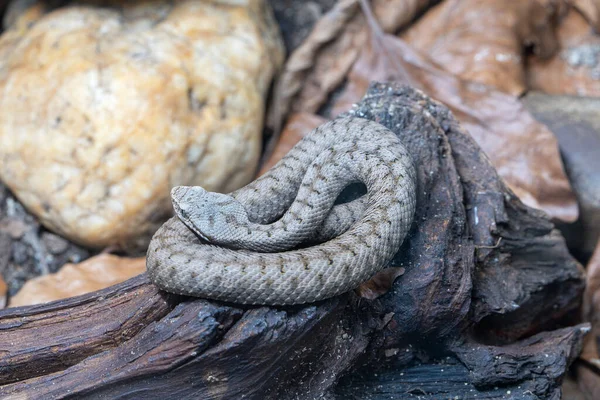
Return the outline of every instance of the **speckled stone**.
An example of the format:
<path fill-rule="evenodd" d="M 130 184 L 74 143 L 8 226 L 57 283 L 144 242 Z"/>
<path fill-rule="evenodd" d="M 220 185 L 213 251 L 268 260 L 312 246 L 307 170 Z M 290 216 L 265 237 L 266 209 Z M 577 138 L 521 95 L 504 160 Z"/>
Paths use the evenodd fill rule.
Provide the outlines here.
<path fill-rule="evenodd" d="M 99 8 L 80 3 L 41 15 L 25 24 L 16 20 L 0 39 L 0 179 L 13 191 L 20 201 L 50 229 L 74 241 L 91 247 L 144 245 L 157 227 L 171 211 L 169 191 L 175 185 L 203 185 L 207 190 L 228 192 L 246 184 L 255 174 L 260 152 L 265 99 L 272 77 L 283 61 L 283 46 L 270 10 L 263 0 L 223 1 L 169 1 L 121 2 L 113 8 Z"/>

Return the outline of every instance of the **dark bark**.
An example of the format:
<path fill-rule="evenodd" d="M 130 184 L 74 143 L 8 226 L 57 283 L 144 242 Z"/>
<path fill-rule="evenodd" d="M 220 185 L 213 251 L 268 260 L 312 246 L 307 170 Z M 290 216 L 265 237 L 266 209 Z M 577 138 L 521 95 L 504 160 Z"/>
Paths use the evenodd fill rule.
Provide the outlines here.
<path fill-rule="evenodd" d="M 555 331 L 542 333 L 524 341 L 501 347 L 485 346 L 473 344 L 474 348 L 466 347 L 456 354 L 460 357 L 451 356 L 429 361 L 412 352 L 405 352 L 404 359 L 397 357 L 374 372 L 371 368 L 363 368 L 343 377 L 335 389 L 335 399 L 346 399 L 376 400 L 399 399 L 418 399 L 422 400 L 449 399 L 473 400 L 478 399 L 540 399 L 539 393 L 550 393 L 545 398 L 560 398 L 560 393 L 556 390 L 557 382 L 562 378 L 566 365 L 574 359 L 577 353 L 573 351 L 573 341 L 579 341 L 583 334 L 582 330 L 568 328 Z M 547 348 L 555 348 L 554 352 L 548 353 Z M 532 363 L 533 367 L 527 367 L 525 363 Z M 521 380 L 514 378 L 526 376 Z"/>
<path fill-rule="evenodd" d="M 390 398 L 531 398 L 554 399 L 560 395 L 560 383 L 569 364 L 579 351 L 586 326 L 558 327 L 568 325 L 568 315 L 579 306 L 584 284 L 581 269 L 568 252 L 563 239 L 543 213 L 526 207 L 507 188 L 476 144 L 463 132 L 446 107 L 409 88 L 376 83 L 351 113 L 377 121 L 395 131 L 413 154 L 418 171 L 418 209 L 413 229 L 392 264 L 407 269 L 388 293 L 376 300 L 362 299 L 351 293 L 316 304 L 286 308 L 246 307 L 161 294 L 142 276 L 103 291 L 42 306 L 0 311 L 0 380 L 0 396 L 25 395 L 35 398 L 114 398 L 251 399 Z"/>

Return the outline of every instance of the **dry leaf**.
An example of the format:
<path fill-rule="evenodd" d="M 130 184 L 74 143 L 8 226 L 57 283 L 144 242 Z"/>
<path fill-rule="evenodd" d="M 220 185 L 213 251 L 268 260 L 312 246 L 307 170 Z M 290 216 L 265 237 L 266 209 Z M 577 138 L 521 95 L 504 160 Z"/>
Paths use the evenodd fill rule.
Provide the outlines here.
<path fill-rule="evenodd" d="M 546 127 L 535 120 L 518 99 L 482 84 L 469 82 L 459 79 L 441 68 L 398 38 L 390 35 L 373 35 L 370 44 L 363 47 L 359 58 L 348 75 L 348 83 L 334 105 L 333 114 L 338 114 L 347 110 L 362 97 L 371 81 L 398 81 L 413 85 L 448 106 L 466 129 L 487 154 L 500 174 L 519 198 L 527 205 L 546 211 L 550 216 L 569 222 L 575 221 L 578 215 L 577 204 L 561 162 L 556 139 Z"/>
<path fill-rule="evenodd" d="M 304 112 L 315 113 L 326 101 L 330 92 L 340 84 L 356 59 L 361 48 L 367 39 L 367 31 L 362 13 L 359 12 L 358 0 L 341 0 L 317 22 L 307 39 L 289 57 L 274 92 L 274 100 L 268 118 L 268 124 L 276 132 L 280 131 L 286 116 L 289 112 Z M 393 32 L 411 21 L 413 17 L 428 6 L 434 0 L 372 0 L 372 6 L 386 32 Z"/>
<path fill-rule="evenodd" d="M 551 130 L 558 141 L 560 147 L 561 157 L 572 188 L 578 200 L 579 212 L 580 217 L 576 224 L 561 227 L 562 232 L 572 253 L 577 252 L 581 257 L 586 259 L 591 256 L 600 238 L 600 173 L 600 112 L 600 98 L 558 95 L 552 95 L 531 91 L 521 99 L 526 106 L 539 122 L 543 123 Z"/>
<path fill-rule="evenodd" d="M 554 54 L 559 47 L 555 32 L 558 13 L 558 8 L 550 3 L 545 5 L 538 0 L 511 1 L 485 0 L 448 0 L 428 11 L 425 16 L 403 33 L 402 38 L 414 48 L 425 54 L 448 71 L 465 80 L 483 83 L 496 88 L 501 91 L 518 96 L 526 90 L 525 70 L 522 55 L 526 46 L 534 44 L 534 51 L 542 57 L 546 58 Z"/>
<path fill-rule="evenodd" d="M 586 287 L 583 302 L 583 319 L 592 323 L 592 329 L 591 333 L 587 335 L 584 341 L 584 346 L 580 358 L 585 361 L 585 365 L 578 365 L 576 370 L 578 383 L 581 389 L 591 398 L 597 398 L 600 393 L 600 375 L 596 372 L 600 370 L 600 353 L 598 350 L 598 340 L 600 337 L 600 242 L 599 242 L 594 253 L 587 266 Z"/>
<path fill-rule="evenodd" d="M 272 167 L 284 156 L 307 134 L 313 129 L 327 121 L 323 118 L 314 114 L 304 113 L 298 113 L 291 116 L 288 121 L 271 156 L 261 168 L 258 175 L 259 176 L 266 172 Z"/>
<path fill-rule="evenodd" d="M 574 400 L 587 400 L 584 394 L 579 387 L 575 379 L 568 375 L 563 379 L 562 389 L 562 393 L 563 399 Z"/>
<path fill-rule="evenodd" d="M 589 261 L 586 270 L 586 288 L 584 293 L 583 310 L 583 319 L 592 323 L 593 325 L 600 324 L 600 241 L 595 250 L 593 255 Z"/>
<path fill-rule="evenodd" d="M 392 285 L 396 278 L 404 274 L 405 269 L 401 267 L 390 267 L 379 272 L 368 281 L 360 285 L 356 290 L 356 294 L 364 298 L 372 300 L 377 298 L 388 292 L 391 289 Z"/>
<path fill-rule="evenodd" d="M 3 309 L 6 305 L 7 295 L 8 291 L 8 287 L 1 275 L 0 277 L 0 309 Z"/>
<path fill-rule="evenodd" d="M 581 390 L 585 395 L 588 400 L 600 399 L 600 376 L 597 372 L 590 368 L 584 365 L 577 365 L 576 372 L 577 377 L 578 385 Z M 570 400 L 570 398 L 564 397 L 564 399 Z"/>
<path fill-rule="evenodd" d="M 530 57 L 528 64 L 527 77 L 530 88 L 543 91 L 552 94 L 570 94 L 582 96 L 600 96 L 600 35 L 594 33 L 582 15 L 572 9 L 559 27 L 558 34 L 561 50 L 556 56 L 549 60 L 541 60 L 536 57 Z"/>
<path fill-rule="evenodd" d="M 573 6 L 581 12 L 589 22 L 596 32 L 600 33 L 600 0 L 572 0 Z"/>
<path fill-rule="evenodd" d="M 133 258 L 125 258 L 107 254 L 100 255 L 90 258 L 78 264 L 66 264 L 58 273 L 37 277 L 27 282 L 17 294 L 10 299 L 9 307 L 13 307 L 42 303 L 75 296 L 102 289 L 126 280 L 145 271 L 145 257 Z"/>

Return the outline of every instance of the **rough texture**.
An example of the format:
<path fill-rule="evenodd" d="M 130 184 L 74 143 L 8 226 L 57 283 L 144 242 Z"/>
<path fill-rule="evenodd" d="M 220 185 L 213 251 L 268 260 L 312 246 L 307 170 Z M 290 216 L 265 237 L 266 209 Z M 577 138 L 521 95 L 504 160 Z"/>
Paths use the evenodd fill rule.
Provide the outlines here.
<path fill-rule="evenodd" d="M 174 207 L 179 219 L 173 218 L 155 234 L 148 250 L 147 265 L 150 279 L 165 290 L 176 293 L 246 304 L 299 304 L 328 298 L 355 288 L 386 266 L 399 248 L 411 226 L 416 200 L 416 178 L 412 159 L 395 134 L 379 124 L 359 118 L 343 118 L 323 125 L 305 137 L 277 164 L 267 173 L 231 196 L 207 192 L 200 187 L 176 187 L 172 193 Z M 354 182 L 363 182 L 367 189 L 366 199 L 357 199 L 349 204 L 334 206 L 336 200 L 344 188 Z M 306 243 L 315 238 L 320 230 L 326 242 L 307 247 Z"/>
<path fill-rule="evenodd" d="M 397 357 L 390 357 L 382 364 L 365 366 L 344 377 L 334 391 L 336 400 L 354 399 L 369 400 L 407 399 L 424 400 L 452 399 L 469 400 L 493 399 L 518 400 L 560 399 L 560 391 L 555 382 L 563 375 L 567 364 L 571 363 L 578 354 L 578 349 L 572 346 L 574 341 L 580 341 L 588 329 L 584 324 L 576 327 L 545 332 L 507 346 L 486 346 L 479 343 L 471 343 L 458 350 L 456 355 L 427 360 L 427 355 L 420 350 L 415 351 L 413 347 L 402 348 Z M 515 382 L 514 377 L 530 374 L 527 380 Z"/>
<path fill-rule="evenodd" d="M 171 187 L 181 184 L 200 184 L 213 191 L 230 191 L 244 185 L 254 176 L 260 152 L 265 98 L 272 76 L 282 62 L 283 52 L 276 24 L 267 5 L 261 0 L 243 2 L 190 0 L 178 2 L 163 1 L 101 2 L 105 7 L 90 7 L 84 2 L 57 9 L 24 27 L 16 22 L 0 39 L 0 177 L 26 207 L 48 227 L 74 241 L 93 247 L 143 244 L 172 211 L 168 195 Z"/>
<path fill-rule="evenodd" d="M 497 398 L 559 399 L 562 378 L 572 357 L 580 351 L 585 325 L 555 329 L 568 323 L 564 316 L 574 315 L 583 291 L 583 274 L 546 215 L 523 205 L 501 180 L 482 151 L 460 127 L 447 108 L 410 88 L 382 84 L 374 85 L 352 113 L 378 122 L 395 132 L 414 158 L 418 182 L 416 219 L 393 265 L 402 264 L 406 271 L 387 294 L 375 300 L 360 299 L 350 293 L 310 305 L 274 308 L 234 307 L 203 300 L 191 300 L 159 293 L 144 275 L 104 291 L 47 305 L 0 311 L 0 397 L 53 398 L 235 399 L 240 398 L 270 400 L 337 398 L 367 397 L 395 382 L 406 382 L 386 398 Z M 440 358 L 453 366 L 440 366 Z M 384 375 L 386 366 L 396 370 Z M 548 379 L 540 376 L 540 366 Z M 72 325 L 75 314 L 79 325 Z"/>

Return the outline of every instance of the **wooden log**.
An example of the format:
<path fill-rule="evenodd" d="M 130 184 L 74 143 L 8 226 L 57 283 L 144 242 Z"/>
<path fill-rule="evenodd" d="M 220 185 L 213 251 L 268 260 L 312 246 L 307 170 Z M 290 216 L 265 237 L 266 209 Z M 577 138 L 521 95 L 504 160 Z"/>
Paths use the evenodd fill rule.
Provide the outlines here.
<path fill-rule="evenodd" d="M 476 144 L 460 127 L 447 108 L 409 87 L 376 83 L 350 113 L 379 122 L 398 134 L 414 156 L 418 172 L 418 205 L 414 227 L 392 264 L 407 269 L 388 293 L 376 300 L 367 300 L 350 293 L 320 303 L 291 307 L 246 307 L 162 294 L 142 276 L 96 293 L 47 305 L 4 310 L 0 317 L 0 397 L 62 398 L 301 399 L 362 397 L 358 388 L 377 382 L 376 369 L 387 368 L 389 378 L 397 382 L 405 370 L 411 381 L 397 387 L 400 392 L 431 398 L 465 398 L 466 388 L 477 398 L 505 398 L 508 390 L 518 398 L 558 399 L 562 377 L 573 358 L 579 352 L 586 325 L 569 326 L 569 316 L 579 305 L 584 285 L 582 269 L 569 254 L 563 240 L 544 213 L 525 207 L 507 188 Z M 454 377 L 451 381 L 440 374 L 434 386 L 431 375 L 440 368 L 440 359 L 447 360 Z"/>

